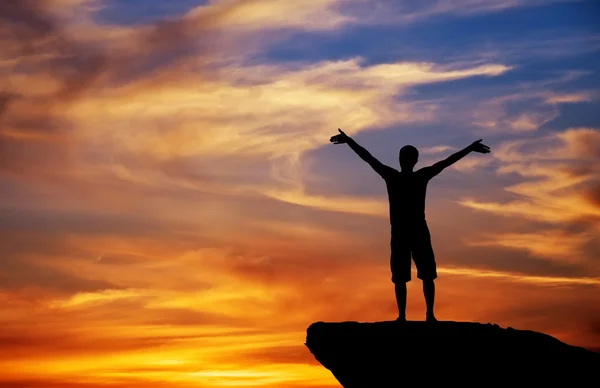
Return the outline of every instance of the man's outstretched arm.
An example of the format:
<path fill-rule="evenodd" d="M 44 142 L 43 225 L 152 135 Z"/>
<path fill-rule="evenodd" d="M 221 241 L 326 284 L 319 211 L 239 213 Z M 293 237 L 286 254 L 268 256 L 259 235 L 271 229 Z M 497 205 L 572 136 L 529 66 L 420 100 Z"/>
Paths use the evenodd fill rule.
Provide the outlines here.
<path fill-rule="evenodd" d="M 366 162 L 379 174 L 383 176 L 391 168 L 383 164 L 373 156 L 364 148 L 357 143 L 351 138 L 344 133 L 341 129 L 338 128 L 339 134 L 331 137 L 330 141 L 335 144 L 346 144 L 362 159 Z"/>
<path fill-rule="evenodd" d="M 430 167 L 432 176 L 438 175 L 441 171 L 455 163 L 469 154 L 469 153 L 474 152 L 486 154 L 491 152 L 490 147 L 481 143 L 483 139 L 480 139 L 461 150 L 451 155 L 447 158 L 441 161 L 436 163 Z"/>

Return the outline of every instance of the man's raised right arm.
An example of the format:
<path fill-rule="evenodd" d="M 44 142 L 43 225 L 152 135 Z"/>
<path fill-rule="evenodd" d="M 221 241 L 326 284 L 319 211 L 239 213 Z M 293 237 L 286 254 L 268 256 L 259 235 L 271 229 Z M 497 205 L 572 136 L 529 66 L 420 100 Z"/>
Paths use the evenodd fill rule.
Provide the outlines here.
<path fill-rule="evenodd" d="M 344 133 L 340 128 L 338 130 L 340 134 L 331 137 L 330 141 L 335 144 L 341 144 L 346 143 L 357 155 L 371 166 L 378 174 L 382 176 L 391 169 L 391 168 L 383 164 L 373 156 L 364 148 L 357 143 L 351 138 Z"/>

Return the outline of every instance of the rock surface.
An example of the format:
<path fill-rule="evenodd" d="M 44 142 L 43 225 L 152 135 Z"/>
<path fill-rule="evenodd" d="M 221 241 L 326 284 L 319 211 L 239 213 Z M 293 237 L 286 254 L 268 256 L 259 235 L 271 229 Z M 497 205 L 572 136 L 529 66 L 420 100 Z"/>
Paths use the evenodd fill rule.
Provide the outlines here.
<path fill-rule="evenodd" d="M 600 354 L 586 349 L 566 344 L 548 335 L 536 332 L 503 328 L 496 325 L 465 322 L 445 322 L 429 323 L 412 321 L 401 323 L 391 321 L 370 323 L 348 322 L 333 323 L 315 322 L 307 330 L 306 346 L 320 363 L 331 372 L 344 388 L 406 387 L 416 384 L 427 386 L 434 384 L 482 387 L 499 384 L 509 384 L 517 386 L 524 384 L 566 384 L 570 386 L 589 386 L 600 375 Z"/>

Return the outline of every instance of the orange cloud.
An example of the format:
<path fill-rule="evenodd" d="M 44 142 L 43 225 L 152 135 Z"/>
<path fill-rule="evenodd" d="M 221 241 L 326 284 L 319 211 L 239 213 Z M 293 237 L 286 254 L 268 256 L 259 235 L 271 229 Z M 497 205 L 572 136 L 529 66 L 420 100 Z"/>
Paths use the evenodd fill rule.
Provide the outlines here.
<path fill-rule="evenodd" d="M 537 257 L 553 259 L 560 261 L 573 262 L 580 262 L 584 260 L 581 247 L 593 239 L 593 235 L 589 234 L 579 234 L 569 233 L 563 230 L 548 230 L 537 233 L 514 233 L 495 235 L 491 236 L 487 239 L 484 237 L 475 242 L 468 243 L 474 246 L 490 246 L 505 247 L 524 250 Z"/>
<path fill-rule="evenodd" d="M 85 375 L 91 384 L 96 378 L 109 383 L 127 385 L 131 379 L 146 381 L 150 385 L 160 382 L 188 385 L 201 383 L 216 386 L 227 383 L 279 386 L 293 381 L 316 385 L 332 383 L 330 378 L 305 349 L 299 348 L 307 325 L 314 320 L 383 320 L 393 318 L 395 306 L 386 265 L 349 265 L 325 278 L 312 277 L 311 286 L 291 274 L 303 267 L 288 268 L 286 273 L 279 267 L 263 266 L 261 272 L 276 271 L 271 284 L 261 284 L 260 278 L 249 278 L 241 271 L 227 272 L 221 264 L 218 273 L 232 277 L 228 283 L 215 278 L 216 288 L 193 292 L 183 290 L 169 291 L 165 289 L 110 291 L 80 294 L 39 305 L 34 315 L 46 318 L 17 331 L 15 326 L 5 326 L 14 340 L 4 343 L 12 356 L 0 362 L 9 372 L 2 378 L 6 381 L 34 375 L 46 381 L 76 380 L 71 377 Z M 541 327 L 575 343 L 595 344 L 599 340 L 590 333 L 568 334 L 568 323 L 562 320 L 530 321 L 536 314 L 510 315 L 517 306 L 538 312 L 545 307 L 546 313 L 558 314 L 567 307 L 565 303 L 587 287 L 598 287 L 600 280 L 533 277 L 497 272 L 441 267 L 439 286 L 439 315 L 456 320 L 479 318 L 522 328 Z M 419 285 L 410 283 L 409 317 L 417 317 L 424 312 Z M 582 319 L 587 315 L 597 293 L 591 292 L 581 302 L 581 309 L 570 309 L 573 320 Z M 10 311 L 31 314 L 30 307 L 12 304 Z M 188 262 L 173 261 L 182 269 L 191 269 Z M 257 357 L 271 360 L 267 368 Z M 305 268 L 306 274 L 315 269 L 314 263 Z M 285 349 L 285 356 L 276 353 Z"/>
<path fill-rule="evenodd" d="M 478 209 L 499 213 L 525 216 L 529 218 L 550 222 L 576 221 L 584 219 L 597 220 L 600 215 L 600 209 L 583 191 L 587 184 L 593 184 L 597 178 L 595 171 L 600 161 L 595 146 L 599 138 L 598 131 L 586 128 L 577 128 L 533 140 L 508 142 L 500 146 L 495 153 L 498 159 L 504 163 L 497 171 L 502 174 L 513 173 L 530 180 L 505 188 L 510 192 L 519 195 L 521 199 L 506 203 L 485 203 L 469 200 L 462 201 L 464 205 Z"/>
<path fill-rule="evenodd" d="M 299 3 L 290 3 L 284 0 L 261 0 L 257 1 L 237 0 L 225 0 L 212 3 L 206 6 L 200 6 L 190 12 L 189 17 L 193 18 L 208 13 L 213 13 L 218 15 L 219 24 L 227 26 L 231 28 L 245 30 L 262 30 L 276 28 L 323 29 L 331 29 L 356 20 L 353 16 L 341 14 L 335 7 L 340 4 L 340 0 L 310 0 Z"/>
<path fill-rule="evenodd" d="M 576 263 L 594 274 L 598 270 L 597 254 L 600 243 L 597 238 L 597 232 L 600 227 L 600 208 L 597 196 L 598 175 L 594 172 L 600 168 L 599 154 L 596 145 L 600 139 L 597 130 L 586 128 L 576 128 L 553 134 L 531 140 L 512 141 L 502 144 L 495 152 L 498 163 L 497 173 L 503 175 L 514 174 L 522 181 L 504 188 L 516 198 L 505 202 L 481 201 L 466 198 L 460 202 L 463 206 L 500 216 L 527 220 L 538 224 L 534 231 L 508 232 L 477 236 L 478 241 L 468 243 L 475 246 L 494 246 L 526 251 L 535 257 L 566 263 Z"/>

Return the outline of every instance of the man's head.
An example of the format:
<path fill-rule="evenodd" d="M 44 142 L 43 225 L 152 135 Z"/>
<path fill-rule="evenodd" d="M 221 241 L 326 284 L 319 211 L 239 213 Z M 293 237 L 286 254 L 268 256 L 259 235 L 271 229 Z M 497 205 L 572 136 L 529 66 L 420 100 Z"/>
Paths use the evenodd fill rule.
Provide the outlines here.
<path fill-rule="evenodd" d="M 417 163 L 419 154 L 417 148 L 411 145 L 406 145 L 400 149 L 399 158 L 400 165 L 402 170 L 406 170 L 411 171 Z"/>

